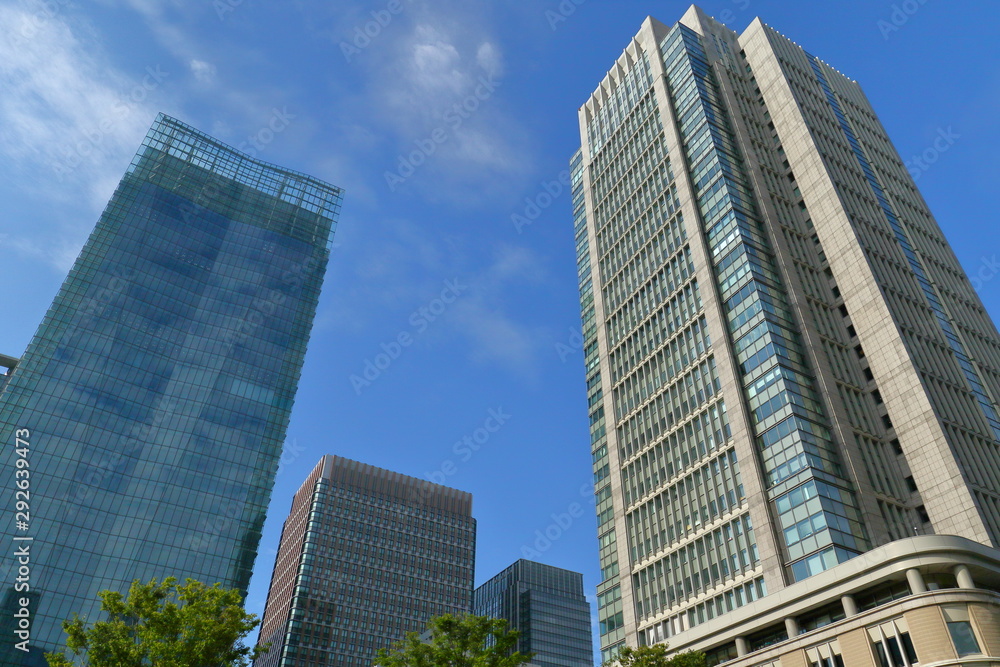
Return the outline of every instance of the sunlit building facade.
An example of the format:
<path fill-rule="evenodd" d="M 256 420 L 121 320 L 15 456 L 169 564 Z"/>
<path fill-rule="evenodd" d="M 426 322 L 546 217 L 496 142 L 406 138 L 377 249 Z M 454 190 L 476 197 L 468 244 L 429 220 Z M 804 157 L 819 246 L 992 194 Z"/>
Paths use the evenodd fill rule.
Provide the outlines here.
<path fill-rule="evenodd" d="M 19 449 L 4 446 L 1 464 L 5 488 L 14 490 L 19 457 L 29 461 L 30 483 L 30 519 L 5 513 L 6 535 L 30 545 L 30 653 L 16 649 L 5 631 L 3 665 L 45 664 L 40 653 L 60 648 L 65 639 L 61 624 L 76 612 L 92 621 L 100 618 L 98 592 L 107 589 L 126 592 L 131 581 L 172 576 L 247 590 L 342 200 L 341 190 L 307 176 L 257 161 L 174 119 L 158 116 L 22 358 L 14 369 L 0 399 L 0 434 L 6 444 L 22 438 Z M 3 581 L 4 628 L 24 596 L 15 562 Z"/>
<path fill-rule="evenodd" d="M 648 19 L 579 113 L 582 148 L 571 162 L 602 573 L 598 596 L 603 658 L 611 658 L 622 645 L 655 644 L 710 650 L 713 664 L 835 665 L 849 652 L 848 665 L 906 665 L 961 658 L 972 643 L 948 635 L 947 628 L 976 639 L 978 656 L 998 655 L 996 611 L 1000 537 L 1000 336 L 859 86 L 757 19 L 741 36 L 693 6 L 675 26 Z M 914 612 L 904 608 L 922 594 L 921 615 L 941 597 L 936 617 L 922 616 L 926 633 L 901 629 Z M 808 637 L 833 645 L 814 652 Z"/>

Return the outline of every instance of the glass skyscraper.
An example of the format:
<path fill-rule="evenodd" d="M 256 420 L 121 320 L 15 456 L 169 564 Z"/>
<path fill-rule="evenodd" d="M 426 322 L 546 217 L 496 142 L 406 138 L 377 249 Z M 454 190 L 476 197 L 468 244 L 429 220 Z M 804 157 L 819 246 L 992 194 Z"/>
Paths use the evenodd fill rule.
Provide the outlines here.
<path fill-rule="evenodd" d="M 738 665 L 907 664 L 955 657 L 956 646 L 942 630 L 964 622 L 977 631 L 982 654 L 1000 652 L 995 612 L 1000 580 L 1000 421 L 1000 336 L 859 86 L 757 19 L 741 36 L 693 6 L 676 26 L 648 19 L 579 113 L 581 149 L 571 160 L 602 576 L 598 591 L 600 629 L 605 660 L 622 646 L 669 641 L 671 648 L 709 649 L 711 663 L 739 659 Z M 950 588 L 970 589 L 947 599 L 929 616 L 908 614 L 902 598 Z M 863 625 L 851 617 L 875 608 L 889 625 Z M 911 639 L 907 623 L 925 628 Z"/>
<path fill-rule="evenodd" d="M 18 362 L 18 359 L 5 355 L 0 354 L 0 393 L 5 386 Z"/>
<path fill-rule="evenodd" d="M 10 633 L 4 632 L 5 664 L 42 664 L 40 653 L 64 645 L 61 623 L 75 613 L 97 620 L 100 590 L 126 591 L 131 581 L 173 576 L 247 590 L 341 203 L 341 190 L 302 174 L 257 161 L 170 117 L 158 116 L 4 390 L 0 405 L 4 489 L 15 489 L 15 480 L 30 480 L 30 517 L 6 512 L 6 533 L 30 549 L 30 594 L 22 591 L 15 566 L 6 576 L 3 609 L 5 626 L 25 595 L 29 598 L 31 654 L 11 648 Z"/>
<path fill-rule="evenodd" d="M 593 667 L 593 644 L 591 634 L 590 605 L 585 598 L 582 574 L 527 560 L 521 559 L 492 578 L 476 589 L 473 596 L 473 614 L 507 620 L 510 629 L 519 630 L 520 636 L 516 651 L 534 654 L 530 664 L 542 667 Z"/>
<path fill-rule="evenodd" d="M 272 644 L 270 651 L 255 662 L 256 667 L 371 667 L 379 648 L 388 648 L 411 632 L 423 633 L 432 617 L 444 614 L 465 614 L 470 610 L 474 573 L 476 526 L 469 493 L 336 456 L 324 456 L 294 496 L 290 513 L 284 524 L 261 626 L 260 641 Z"/>

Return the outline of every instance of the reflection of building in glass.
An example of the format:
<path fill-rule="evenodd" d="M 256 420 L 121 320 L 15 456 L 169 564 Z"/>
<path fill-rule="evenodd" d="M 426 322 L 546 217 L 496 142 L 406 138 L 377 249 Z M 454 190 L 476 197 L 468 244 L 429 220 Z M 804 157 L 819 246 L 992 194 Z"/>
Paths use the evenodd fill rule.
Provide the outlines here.
<path fill-rule="evenodd" d="M 1000 337 L 859 86 L 758 20 L 740 36 L 693 6 L 674 27 L 648 19 L 579 113 L 582 146 L 572 165 L 602 577 L 597 596 L 604 659 L 614 656 L 619 646 L 668 641 L 672 649 L 705 648 L 737 665 L 908 664 L 907 633 L 922 664 L 951 658 L 973 644 L 964 622 L 980 636 L 982 652 L 1000 655 L 996 609 L 1000 537 Z M 919 600 L 896 600 L 932 589 L 973 586 Z"/>
<path fill-rule="evenodd" d="M 520 631 L 518 652 L 535 654 L 530 663 L 543 667 L 593 667 L 593 646 L 591 634 L 590 605 L 585 599 L 582 574 L 522 559 L 507 568 L 476 589 L 473 598 L 473 614 L 507 620 L 510 628 Z"/>
<path fill-rule="evenodd" d="M 335 456 L 324 456 L 296 494 L 283 530 L 262 622 L 260 640 L 272 644 L 269 652 L 256 662 L 257 667 L 305 667 L 315 665 L 336 665 L 340 667 L 371 667 L 377 651 L 402 639 L 409 632 L 423 632 L 432 617 L 448 613 L 461 615 L 470 611 L 474 571 L 476 523 L 472 516 L 471 494 Z"/>
<path fill-rule="evenodd" d="M 126 590 L 131 581 L 176 576 L 245 590 L 248 585 L 329 252 L 332 229 L 341 207 L 341 191 L 314 179 L 253 160 L 175 120 L 161 115 L 155 122 L 6 387 L 0 406 L 0 433 L 4 443 L 13 442 L 16 428 L 31 432 L 31 521 L 27 530 L 16 530 L 10 511 L 6 535 L 31 535 L 32 648 L 40 652 L 63 644 L 62 622 L 76 612 L 96 620 L 100 589 Z M 2 462 L 5 488 L 14 488 L 13 447 L 5 447 Z M 4 608 L 11 605 L 14 573 L 6 574 Z"/>

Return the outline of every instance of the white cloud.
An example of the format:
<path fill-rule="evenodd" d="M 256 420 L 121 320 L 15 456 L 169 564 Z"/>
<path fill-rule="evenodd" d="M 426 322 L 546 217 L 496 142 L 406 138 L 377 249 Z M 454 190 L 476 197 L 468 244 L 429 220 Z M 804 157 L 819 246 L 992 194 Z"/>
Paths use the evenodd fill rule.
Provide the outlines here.
<path fill-rule="evenodd" d="M 193 0 L 98 0 L 120 10 L 129 9 L 138 14 L 160 49 L 193 75 L 196 85 L 190 85 L 190 80 L 178 80 L 176 84 L 188 107 L 203 109 L 209 116 L 193 123 L 235 146 L 252 146 L 251 139 L 272 120 L 275 109 L 290 109 L 296 130 L 282 136 L 281 143 L 287 146 L 293 134 L 304 136 L 302 126 L 307 123 L 306 111 L 296 99 L 296 92 L 290 78 L 284 76 L 264 44 L 257 38 L 236 39 L 236 32 L 254 29 L 221 21 L 212 3 Z M 253 147 L 260 157 L 273 161 L 280 160 L 272 153 L 277 147 L 268 148 L 265 155 L 260 147 Z M 260 74 L 248 81 L 245 72 L 259 70 Z M 234 6 L 230 9 L 241 9 L 248 6 L 236 2 Z"/>
<path fill-rule="evenodd" d="M 39 22 L 37 14 L 5 4 L 0 6 L 0 24 L 8 26 L 15 39 L 0 41 L 0 74 L 5 84 L 5 93 L 0 99 L 0 117 L 3 121 L 0 133 L 0 151 L 17 160 L 41 161 L 64 180 L 83 162 L 104 164 L 119 157 L 117 150 L 132 151 L 147 125 L 151 110 L 144 102 L 158 82 L 150 77 L 147 87 L 137 84 L 108 66 L 96 52 L 93 44 L 83 44 L 69 25 L 58 16 Z"/>
<path fill-rule="evenodd" d="M 461 57 L 455 45 L 449 42 L 442 32 L 430 25 L 418 24 L 415 30 L 409 56 L 408 68 L 411 75 L 408 79 L 412 85 L 411 90 L 425 94 L 436 95 L 451 93 L 458 94 L 462 92 L 468 76 L 463 70 Z"/>
<path fill-rule="evenodd" d="M 452 157 L 456 157 L 464 162 L 492 168 L 499 171 L 506 171 L 511 169 L 516 163 L 511 149 L 503 143 L 502 133 L 490 128 L 482 127 L 464 127 L 456 132 L 456 142 Z"/>
<path fill-rule="evenodd" d="M 470 298 L 456 303 L 454 317 L 456 325 L 469 342 L 471 361 L 482 364 L 496 364 L 507 370 L 532 380 L 538 376 L 534 366 L 543 336 L 538 332 L 526 327 L 497 308 L 489 305 L 483 298 Z"/>
<path fill-rule="evenodd" d="M 495 260 L 489 271 L 490 278 L 495 283 L 500 284 L 512 281 L 542 282 L 546 277 L 546 270 L 543 260 L 533 251 L 527 247 L 504 244 L 498 247 L 495 252 Z"/>
<path fill-rule="evenodd" d="M 441 123 L 441 116 L 445 109 L 463 98 L 475 80 L 469 58 L 460 52 L 459 47 L 443 30 L 431 24 L 421 22 L 412 26 L 401 40 L 372 55 L 378 64 L 370 79 L 370 95 L 377 99 L 376 108 L 385 110 L 384 121 L 405 140 L 422 136 Z"/>
<path fill-rule="evenodd" d="M 125 0 L 124 4 L 130 7 L 142 16 L 161 44 L 182 62 L 196 62 L 198 55 L 198 50 L 190 38 L 190 31 L 185 30 L 166 18 L 167 9 L 180 9 L 179 0 Z M 115 4 L 117 0 L 103 0 Z M 184 7 L 185 11 L 190 11 L 189 7 Z"/>
<path fill-rule="evenodd" d="M 224 139 L 232 135 L 233 129 L 229 123 L 221 119 L 213 122 L 211 131 L 211 135 L 217 138 Z"/>
<path fill-rule="evenodd" d="M 298 0 L 294 4 L 309 35 L 328 44 L 347 80 L 359 79 L 359 84 L 342 89 L 338 101 L 343 117 L 363 120 L 366 132 L 374 137 L 371 147 L 347 142 L 342 150 L 361 164 L 371 165 L 374 157 L 383 163 L 374 165 L 382 177 L 373 189 L 384 197 L 387 187 L 437 203 L 477 208 L 487 202 L 508 201 L 535 177 L 531 172 L 533 143 L 521 118 L 510 112 L 506 97 L 504 49 L 488 11 L 481 4 L 450 0 L 403 2 L 403 10 L 381 24 L 375 24 L 369 7 L 353 1 L 333 4 Z M 406 159 L 431 141 L 436 146 L 409 181 Z M 395 173 L 405 180 L 402 186 L 390 177 Z M 340 130 L 346 135 L 350 121 Z"/>
<path fill-rule="evenodd" d="M 174 0 L 127 0 L 127 4 L 144 14 L 159 14 L 166 7 L 175 4 Z"/>
<path fill-rule="evenodd" d="M 533 289 L 549 280 L 544 260 L 526 246 L 500 245 L 486 262 L 478 262 L 474 253 L 467 253 L 461 238 L 428 238 L 427 230 L 408 221 L 367 219 L 362 228 L 349 216 L 341 221 L 343 246 L 332 255 L 329 279 L 339 281 L 329 309 L 321 311 L 316 326 L 317 335 L 341 332 L 370 335 L 373 327 L 409 326 L 408 316 L 437 297 L 446 281 L 456 281 L 464 287 L 458 299 L 419 338 L 458 350 L 474 364 L 498 367 L 529 383 L 537 379 L 539 355 L 551 349 L 552 333 L 507 308 L 515 290 Z"/>
<path fill-rule="evenodd" d="M 216 66 L 203 60 L 192 59 L 189 63 L 191 71 L 197 80 L 203 83 L 212 83 L 215 79 L 217 72 Z"/>
<path fill-rule="evenodd" d="M 150 103 L 168 73 L 152 67 L 139 80 L 131 79 L 112 67 L 86 24 L 71 24 L 68 17 L 60 13 L 61 4 L 30 1 L 21 3 L 0 2 L 0 25 L 5 26 L 6 38 L 0 42 L 0 81 L 5 92 L 0 98 L 0 155 L 7 157 L 8 178 L 52 208 L 65 206 L 72 211 L 55 231 L 43 225 L 21 226 L 9 244 L 20 254 L 43 260 L 64 271 L 71 263 L 95 220 L 94 213 L 102 209 L 156 113 Z M 80 207 L 81 201 L 90 204 L 90 210 Z"/>
<path fill-rule="evenodd" d="M 519 120 L 507 112 L 503 98 L 504 52 L 483 17 L 468 6 L 446 1 L 412 8 L 391 24 L 355 63 L 366 71 L 368 86 L 357 102 L 379 111 L 384 134 L 401 156 L 408 155 L 416 143 L 443 131 L 446 137 L 419 177 L 434 179 L 436 188 L 421 190 L 425 197 L 463 202 L 467 192 L 476 191 L 480 202 L 493 193 L 511 189 L 511 183 L 521 186 L 530 148 Z"/>
<path fill-rule="evenodd" d="M 484 42 L 479 46 L 476 56 L 477 65 L 490 75 L 498 76 L 502 74 L 503 70 L 503 60 L 502 55 L 497 47 L 490 42 Z"/>
<path fill-rule="evenodd" d="M 534 327 L 507 313 L 504 308 L 505 293 L 520 286 L 542 284 L 548 276 L 542 259 L 528 247 L 503 245 L 497 248 L 493 263 L 474 279 L 469 294 L 456 301 L 454 322 L 458 332 L 469 340 L 471 361 L 484 364 L 496 364 L 529 380 L 536 380 L 538 352 L 548 343 L 548 334 L 540 328 Z"/>
<path fill-rule="evenodd" d="M 76 238 L 67 238 L 49 239 L 42 241 L 22 236 L 16 236 L 5 240 L 4 247 L 12 250 L 21 257 L 45 262 L 61 273 L 69 272 L 82 249 L 86 234 Z"/>

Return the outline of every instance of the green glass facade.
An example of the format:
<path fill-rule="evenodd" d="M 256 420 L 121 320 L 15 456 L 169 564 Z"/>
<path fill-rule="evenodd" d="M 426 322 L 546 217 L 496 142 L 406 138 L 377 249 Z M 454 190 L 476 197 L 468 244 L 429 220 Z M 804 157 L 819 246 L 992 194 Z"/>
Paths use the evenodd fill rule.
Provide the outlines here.
<path fill-rule="evenodd" d="M 30 521 L 18 526 L 8 512 L 7 534 L 30 538 L 31 654 L 12 652 L 3 664 L 38 664 L 38 653 L 63 645 L 61 622 L 75 612 L 96 619 L 100 589 L 126 590 L 131 581 L 175 576 L 247 590 L 342 198 L 341 190 L 307 176 L 256 161 L 163 114 L 152 127 L 8 383 L 0 401 L 0 433 L 5 444 L 15 442 L 15 431 L 29 432 Z M 4 488 L 13 488 L 17 457 L 12 446 L 3 448 Z M 12 571 L 5 582 L 4 609 L 18 596 Z"/>

